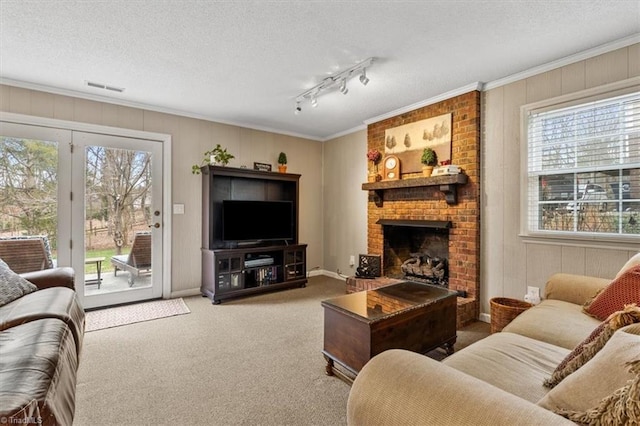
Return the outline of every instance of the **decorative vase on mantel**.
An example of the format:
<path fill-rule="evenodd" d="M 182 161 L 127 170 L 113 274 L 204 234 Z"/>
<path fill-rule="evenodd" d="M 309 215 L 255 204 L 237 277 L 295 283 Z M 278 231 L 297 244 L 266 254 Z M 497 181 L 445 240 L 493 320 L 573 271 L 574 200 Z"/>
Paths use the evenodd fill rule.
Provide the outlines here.
<path fill-rule="evenodd" d="M 378 173 L 378 168 L 377 164 L 379 160 L 380 160 L 382 156 L 380 152 L 376 149 L 372 149 L 367 152 L 367 158 L 371 163 L 371 167 L 368 174 L 368 182 L 376 182 L 381 180 L 381 176 Z"/>
<path fill-rule="evenodd" d="M 379 175 L 378 170 L 377 164 L 373 163 L 373 164 L 370 170 L 369 168 L 368 178 L 368 182 L 372 183 L 373 182 L 377 182 L 381 180 L 381 176 Z"/>

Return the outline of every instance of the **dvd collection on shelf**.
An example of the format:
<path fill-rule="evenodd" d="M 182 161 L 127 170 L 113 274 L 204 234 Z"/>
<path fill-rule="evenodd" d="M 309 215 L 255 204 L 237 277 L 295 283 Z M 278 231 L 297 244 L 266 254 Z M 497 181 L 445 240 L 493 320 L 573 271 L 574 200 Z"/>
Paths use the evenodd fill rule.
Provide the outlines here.
<path fill-rule="evenodd" d="M 278 266 L 271 266 L 267 267 L 263 267 L 252 270 L 251 273 L 253 274 L 255 281 L 258 286 L 269 285 L 269 284 L 277 282 L 278 272 Z"/>

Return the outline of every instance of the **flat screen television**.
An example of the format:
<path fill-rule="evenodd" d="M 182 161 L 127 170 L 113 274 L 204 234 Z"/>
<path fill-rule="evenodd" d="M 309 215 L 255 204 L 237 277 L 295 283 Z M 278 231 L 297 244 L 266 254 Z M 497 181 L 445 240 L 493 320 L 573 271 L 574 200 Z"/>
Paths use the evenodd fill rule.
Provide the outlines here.
<path fill-rule="evenodd" d="M 293 240 L 295 226 L 294 221 L 293 203 L 289 201 L 258 201 L 236 200 L 222 200 L 222 240 L 234 242 L 247 241 L 254 241 Z"/>

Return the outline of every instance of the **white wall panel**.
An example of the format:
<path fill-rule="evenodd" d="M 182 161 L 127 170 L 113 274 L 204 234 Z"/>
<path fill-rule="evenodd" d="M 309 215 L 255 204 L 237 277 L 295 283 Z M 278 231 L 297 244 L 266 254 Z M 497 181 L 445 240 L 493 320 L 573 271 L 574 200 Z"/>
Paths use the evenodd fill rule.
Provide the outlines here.
<path fill-rule="evenodd" d="M 605 278 L 609 278 L 614 277 L 626 260 L 627 256 L 627 251 L 623 250 L 612 250 L 591 248 L 587 248 L 585 251 L 585 267 L 584 274 L 587 275 Z"/>
<path fill-rule="evenodd" d="M 627 48 L 629 57 L 628 64 L 629 68 L 628 73 L 628 78 L 640 76 L 640 44 L 635 44 Z"/>
<path fill-rule="evenodd" d="M 362 190 L 361 184 L 367 181 L 367 132 L 363 130 L 328 141 L 323 144 L 324 178 L 323 198 L 324 222 L 324 269 L 332 273 L 339 270 L 346 275 L 355 275 L 355 268 L 349 265 L 349 256 L 354 255 L 357 264 L 359 254 L 367 253 L 367 208 L 368 192 Z"/>
<path fill-rule="evenodd" d="M 561 256 L 562 250 L 562 246 L 551 246 L 540 244 L 528 244 L 526 247 L 526 277 L 524 277 L 525 283 L 522 294 L 519 298 L 522 299 L 526 291 L 526 286 L 530 286 L 539 287 L 541 294 L 544 294 L 544 289 L 549 276 L 556 272 L 561 271 L 562 265 Z"/>
<path fill-rule="evenodd" d="M 36 115 L 41 117 L 52 118 L 54 117 L 54 95 L 46 93 L 40 92 L 32 92 L 30 97 L 31 101 L 31 110 L 33 115 Z"/>
<path fill-rule="evenodd" d="M 562 94 L 567 94 L 586 89 L 586 79 L 585 70 L 586 66 L 585 61 L 581 61 L 561 68 L 562 78 L 561 90 Z"/>
<path fill-rule="evenodd" d="M 586 248 L 582 247 L 567 246 L 563 246 L 561 254 L 562 259 L 561 271 L 565 273 L 584 275 L 586 268 Z"/>
<path fill-rule="evenodd" d="M 629 78 L 629 48 L 623 48 L 592 58 L 586 60 L 586 84 L 587 88 L 595 87 Z"/>
<path fill-rule="evenodd" d="M 493 297 L 502 296 L 504 292 L 504 229 L 502 225 L 505 212 L 503 208 L 504 202 L 503 198 L 505 182 L 503 178 L 504 158 L 504 136 L 502 130 L 504 126 L 504 88 L 502 87 L 483 93 L 481 108 L 482 123 L 484 138 L 481 138 L 481 175 L 485 184 L 481 185 L 481 229 L 480 234 L 481 248 L 480 261 L 491 264 L 491 268 L 480 268 L 481 278 L 480 295 L 481 299 L 480 312 L 490 312 L 489 300 Z"/>
<path fill-rule="evenodd" d="M 519 236 L 520 224 L 520 200 L 521 148 L 522 144 L 519 125 L 520 115 L 520 105 L 525 102 L 527 94 L 527 85 L 523 80 L 505 86 L 504 90 L 503 131 L 505 144 L 503 148 L 505 163 L 501 177 L 504 182 L 503 195 L 503 202 L 500 208 L 504 209 L 502 225 L 503 226 L 504 278 L 505 286 L 503 296 L 517 298 L 522 298 L 526 291 L 526 287 L 521 277 L 521 272 L 526 269 L 525 258 L 525 247 L 521 244 Z"/>

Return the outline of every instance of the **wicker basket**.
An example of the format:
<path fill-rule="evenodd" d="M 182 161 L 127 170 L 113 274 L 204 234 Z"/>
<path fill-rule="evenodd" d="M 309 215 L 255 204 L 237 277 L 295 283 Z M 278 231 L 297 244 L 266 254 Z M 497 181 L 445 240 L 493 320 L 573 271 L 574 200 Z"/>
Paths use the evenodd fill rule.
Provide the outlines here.
<path fill-rule="evenodd" d="M 533 306 L 533 305 L 527 302 L 515 299 L 498 297 L 490 299 L 491 313 L 491 333 L 499 332 L 510 322 L 521 313 Z"/>

